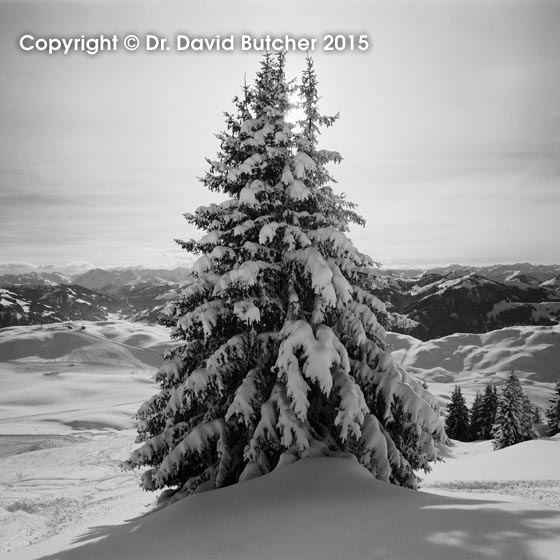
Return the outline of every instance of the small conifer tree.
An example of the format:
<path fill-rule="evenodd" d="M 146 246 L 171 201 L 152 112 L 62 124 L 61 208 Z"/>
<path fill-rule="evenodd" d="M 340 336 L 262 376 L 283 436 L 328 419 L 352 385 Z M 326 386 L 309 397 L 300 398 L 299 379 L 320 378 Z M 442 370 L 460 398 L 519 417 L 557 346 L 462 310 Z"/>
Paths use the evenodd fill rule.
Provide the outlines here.
<path fill-rule="evenodd" d="M 498 403 L 498 398 L 497 387 L 489 383 L 486 387 L 482 400 L 481 417 L 481 431 L 479 434 L 479 439 L 492 439 L 492 431 L 495 421 Z"/>
<path fill-rule="evenodd" d="M 495 449 L 501 449 L 528 440 L 533 439 L 534 435 L 532 427 L 532 406 L 527 396 L 524 392 L 516 375 L 512 372 L 502 388 L 498 398 L 498 405 L 495 422 L 492 433 L 494 437 L 493 445 Z"/>
<path fill-rule="evenodd" d="M 534 405 L 532 409 L 532 419 L 533 425 L 540 424 L 543 422 L 542 413 L 541 409 L 538 405 Z"/>
<path fill-rule="evenodd" d="M 470 437 L 470 426 L 469 411 L 459 386 L 455 386 L 451 396 L 451 400 L 447 407 L 447 411 L 445 423 L 446 432 L 448 437 L 461 441 L 469 441 Z"/>
<path fill-rule="evenodd" d="M 484 431 L 485 431 L 483 411 L 484 403 L 484 398 L 481 394 L 477 392 L 470 412 L 470 439 L 474 441 L 480 439 L 484 439 Z"/>
<path fill-rule="evenodd" d="M 317 78 L 310 58 L 299 89 L 304 117 L 296 126 L 287 120 L 293 86 L 285 78 L 285 55 L 265 55 L 255 81 L 235 102 L 236 114 L 226 114 L 226 131 L 218 135 L 220 152 L 201 181 L 207 188 L 227 195 L 223 203 L 200 207 L 185 219 L 206 232 L 202 239 L 178 242 L 184 249 L 200 255 L 177 300 L 170 306 L 166 321 L 180 346 L 168 353 L 156 376 L 162 390 L 141 406 L 137 414 L 140 446 L 125 465 L 130 468 L 148 466 L 143 477 L 144 489 L 171 488 L 186 495 L 196 490 L 216 488 L 265 474 L 280 463 L 318 454 L 350 452 L 378 479 L 409 487 L 416 486 L 415 469 L 427 469 L 436 456 L 434 441 L 446 439 L 437 414 L 437 400 L 393 360 L 385 339 L 386 312 L 383 304 L 369 292 L 378 278 L 374 262 L 356 249 L 346 235 L 350 223 L 364 223 L 349 201 L 332 191 L 328 163 L 341 161 L 339 153 L 318 148 L 319 130 L 336 120 L 318 113 Z"/>
<path fill-rule="evenodd" d="M 556 383 L 554 391 L 554 396 L 550 401 L 550 405 L 546 412 L 547 423 L 549 427 L 549 432 L 547 433 L 551 436 L 556 434 L 560 432 L 560 379 Z"/>

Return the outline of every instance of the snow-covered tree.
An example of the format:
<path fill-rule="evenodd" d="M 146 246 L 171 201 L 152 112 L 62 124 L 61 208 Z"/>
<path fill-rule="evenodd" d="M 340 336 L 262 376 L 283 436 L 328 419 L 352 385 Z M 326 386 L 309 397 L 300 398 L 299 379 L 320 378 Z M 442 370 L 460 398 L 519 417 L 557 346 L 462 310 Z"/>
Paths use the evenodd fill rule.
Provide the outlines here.
<path fill-rule="evenodd" d="M 498 403 L 498 397 L 497 388 L 495 385 L 487 384 L 482 400 L 481 418 L 482 430 L 478 437 L 481 439 L 492 439 L 492 431 L 495 421 Z"/>
<path fill-rule="evenodd" d="M 385 339 L 386 307 L 369 292 L 378 278 L 374 261 L 356 249 L 346 235 L 350 223 L 364 223 L 352 204 L 333 191 L 327 164 L 341 161 L 339 153 L 318 148 L 319 129 L 333 124 L 335 118 L 322 116 L 318 110 L 317 78 L 310 58 L 299 88 L 303 118 L 295 125 L 287 120 L 293 86 L 285 78 L 283 54 L 264 56 L 254 84 L 244 88 L 242 96 L 235 99 L 236 113 L 226 115 L 227 130 L 218 135 L 220 151 L 202 180 L 205 186 L 228 196 L 222 203 L 200 207 L 185 219 L 206 232 L 200 240 L 178 241 L 184 249 L 200 255 L 177 300 L 169 308 L 166 321 L 180 345 L 168 354 L 155 377 L 162 390 L 141 406 L 137 414 L 140 446 L 125 465 L 130 468 L 149 466 L 142 477 L 145 490 L 170 487 L 186 495 L 197 490 L 215 488 L 256 477 L 272 470 L 277 464 L 319 454 L 350 452 L 379 479 L 410 487 L 416 486 L 415 469 L 429 469 L 429 462 L 436 459 L 434 440 L 445 440 L 445 433 L 437 413 L 437 400 L 393 360 Z"/>
<path fill-rule="evenodd" d="M 560 379 L 556 383 L 554 391 L 554 396 L 550 401 L 550 405 L 546 412 L 547 423 L 550 429 L 549 431 L 549 435 L 554 435 L 560 432 Z"/>
<path fill-rule="evenodd" d="M 534 405 L 532 409 L 532 419 L 533 425 L 540 424 L 542 424 L 543 420 L 542 416 L 542 412 L 539 406 L 538 405 Z"/>
<path fill-rule="evenodd" d="M 534 433 L 532 427 L 532 408 L 531 404 L 523 390 L 517 376 L 512 372 L 502 388 L 498 397 L 498 406 L 494 426 L 492 431 L 494 438 L 493 444 L 495 449 L 501 449 L 534 438 Z"/>
<path fill-rule="evenodd" d="M 470 411 L 470 427 L 469 431 L 471 440 L 476 441 L 474 440 L 484 439 L 485 425 L 483 412 L 484 410 L 484 398 L 481 394 L 477 392 Z"/>
<path fill-rule="evenodd" d="M 461 441 L 468 441 L 470 438 L 470 424 L 469 411 L 459 386 L 455 386 L 451 396 L 451 400 L 447 406 L 447 411 L 445 423 L 446 432 L 449 437 Z"/>

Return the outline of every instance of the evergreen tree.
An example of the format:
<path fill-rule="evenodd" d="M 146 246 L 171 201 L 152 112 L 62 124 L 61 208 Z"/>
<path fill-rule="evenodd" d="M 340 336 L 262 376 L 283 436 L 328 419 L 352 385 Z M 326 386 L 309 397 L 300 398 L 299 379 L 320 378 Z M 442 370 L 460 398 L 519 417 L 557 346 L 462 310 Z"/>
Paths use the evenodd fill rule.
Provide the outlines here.
<path fill-rule="evenodd" d="M 498 405 L 495 423 L 493 428 L 494 444 L 494 449 L 501 449 L 528 440 L 533 439 L 534 435 L 532 427 L 532 407 L 527 396 L 523 391 L 518 378 L 512 373 L 502 388 L 498 400 Z"/>
<path fill-rule="evenodd" d="M 523 398 L 524 425 L 526 433 L 531 435 L 530 439 L 536 437 L 536 433 L 534 429 L 534 408 L 527 394 L 523 391 Z"/>
<path fill-rule="evenodd" d="M 470 428 L 469 411 L 459 386 L 455 386 L 451 396 L 451 400 L 447 407 L 445 426 L 448 437 L 462 441 L 468 441 L 470 438 Z"/>
<path fill-rule="evenodd" d="M 178 241 L 184 249 L 200 255 L 178 299 L 171 305 L 166 321 L 181 344 L 167 355 L 156 377 L 162 389 L 137 412 L 140 448 L 134 452 L 125 467 L 149 466 L 143 477 L 143 487 L 150 490 L 168 486 L 186 495 L 196 490 L 216 488 L 265 474 L 280 463 L 318 454 L 350 452 L 379 479 L 410 487 L 416 486 L 415 468 L 429 469 L 429 462 L 436 459 L 434 440 L 445 440 L 435 398 L 393 360 L 385 339 L 386 312 L 383 304 L 369 292 L 377 276 L 374 261 L 359 252 L 345 235 L 350 223 L 364 223 L 352 204 L 333 192 L 327 164 L 341 160 L 339 153 L 317 148 L 320 127 L 332 125 L 336 117 L 323 117 L 318 110 L 317 78 L 310 58 L 300 88 L 304 118 L 295 126 L 286 120 L 293 88 L 284 75 L 284 54 L 264 56 L 255 81 L 235 102 L 236 114 L 226 114 L 226 131 L 218 135 L 221 150 L 202 179 L 202 184 L 229 197 L 223 203 L 200 207 L 185 219 L 207 233 L 198 241 Z"/>
<path fill-rule="evenodd" d="M 543 421 L 542 414 L 540 407 L 536 404 L 533 408 L 532 421 L 534 425 L 537 424 L 542 424 Z"/>
<path fill-rule="evenodd" d="M 474 441 L 480 439 L 484 439 L 485 428 L 484 407 L 484 398 L 481 394 L 477 392 L 470 412 L 470 439 Z"/>
<path fill-rule="evenodd" d="M 479 439 L 491 439 L 493 436 L 492 431 L 495 421 L 498 403 L 498 395 L 496 385 L 487 385 L 483 396 L 481 413 L 482 419 L 481 423 L 482 425 L 482 430 L 479 435 Z"/>
<path fill-rule="evenodd" d="M 555 393 L 553 397 L 550 401 L 550 405 L 546 412 L 547 423 L 550 429 L 548 434 L 551 436 L 556 434 L 560 432 L 560 380 L 557 380 L 555 388 Z"/>

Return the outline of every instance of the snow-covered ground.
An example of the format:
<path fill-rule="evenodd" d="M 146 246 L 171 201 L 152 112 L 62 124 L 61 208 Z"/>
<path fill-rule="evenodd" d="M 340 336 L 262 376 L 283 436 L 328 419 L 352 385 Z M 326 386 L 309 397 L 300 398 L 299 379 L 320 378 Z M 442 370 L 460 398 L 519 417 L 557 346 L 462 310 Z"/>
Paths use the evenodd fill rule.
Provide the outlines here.
<path fill-rule="evenodd" d="M 349 458 L 314 458 L 278 468 L 269 475 L 227 488 L 194 496 L 145 516 L 137 516 L 148 500 L 138 502 L 134 488 L 122 487 L 115 477 L 104 481 L 107 495 L 111 486 L 120 498 L 105 502 L 106 511 L 117 505 L 121 511 L 130 508 L 126 523 L 112 524 L 120 519 L 107 517 L 99 502 L 105 494 L 91 485 L 93 478 L 89 478 L 84 487 L 99 500 L 94 506 L 93 495 L 89 504 L 99 517 L 89 519 L 90 529 L 86 528 L 88 519 L 74 513 L 74 521 L 79 525 L 53 539 L 6 554 L 6 560 L 56 559 L 65 560 L 118 558 L 140 560 L 157 558 L 210 560 L 223 558 L 244 560 L 325 559 L 344 559 L 437 560 L 460 559 L 557 560 L 560 547 L 560 509 L 518 496 L 475 495 L 455 491 L 447 495 L 407 490 L 376 481 L 365 469 Z M 494 466 L 507 470 L 508 454 L 495 452 Z M 560 439 L 537 442 L 555 447 L 554 456 L 557 465 L 560 458 Z M 461 461 L 485 457 L 486 452 L 471 454 L 467 449 L 464 457 L 455 459 L 458 471 Z"/>
<path fill-rule="evenodd" d="M 347 458 L 309 459 L 285 466 L 264 477 L 218 491 L 196 495 L 157 512 L 154 495 L 140 491 L 136 473 L 120 471 L 119 465 L 133 447 L 135 434 L 130 417 L 140 402 L 156 390 L 150 378 L 160 360 L 159 354 L 168 344 L 168 330 L 118 321 L 74 325 L 73 330 L 59 326 L 0 329 L 0 530 L 0 555 L 8 560 L 48 558 L 89 559 L 277 559 L 465 559 L 492 558 L 557 560 L 560 547 L 560 438 L 545 438 L 493 452 L 490 442 L 459 443 L 442 449 L 443 461 L 425 476 L 419 493 L 379 483 L 354 461 Z M 452 390 L 453 378 L 440 386 L 442 396 Z"/>
<path fill-rule="evenodd" d="M 542 438 L 522 443 L 494 452 L 491 441 L 465 442 L 452 441 L 450 446 L 442 447 L 440 454 L 442 461 L 434 465 L 433 470 L 422 478 L 421 490 L 449 495 L 455 492 L 475 494 L 498 495 L 501 500 L 506 496 L 513 497 L 514 501 L 549 505 L 560 509 L 560 435 L 550 438 Z"/>
<path fill-rule="evenodd" d="M 24 547 L 37 542 L 48 543 L 47 539 L 60 534 L 72 535 L 86 531 L 90 527 L 110 523 L 121 523 L 132 516 L 143 514 L 153 504 L 155 497 L 139 490 L 137 477 L 133 473 L 120 471 L 120 462 L 127 459 L 133 445 L 135 434 L 133 429 L 117 432 L 81 432 L 74 435 L 58 436 L 0 436 L 0 554 L 15 551 L 12 558 L 21 558 L 25 551 Z"/>
<path fill-rule="evenodd" d="M 168 329 L 117 320 L 100 322 L 86 322 L 0 328 L 0 483 L 0 554 L 38 542 L 68 530 L 106 522 L 110 518 L 117 522 L 144 511 L 155 498 L 139 491 L 135 474 L 121 472 L 119 465 L 129 454 L 134 444 L 133 415 L 141 403 L 157 390 L 151 378 L 162 359 L 162 352 L 171 346 Z"/>

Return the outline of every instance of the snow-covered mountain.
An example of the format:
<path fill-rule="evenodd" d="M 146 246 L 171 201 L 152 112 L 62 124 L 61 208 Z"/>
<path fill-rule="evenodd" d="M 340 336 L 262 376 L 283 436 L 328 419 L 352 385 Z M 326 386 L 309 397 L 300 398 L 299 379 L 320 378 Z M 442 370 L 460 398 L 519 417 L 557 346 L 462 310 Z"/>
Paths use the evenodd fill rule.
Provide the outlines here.
<path fill-rule="evenodd" d="M 432 274 L 444 276 L 453 273 L 462 276 L 474 272 L 486 277 L 503 283 L 508 278 L 517 275 L 525 275 L 534 278 L 542 283 L 556 276 L 560 276 L 560 264 L 545 265 L 528 263 L 515 263 L 513 264 L 498 264 L 482 266 L 477 266 L 454 264 L 442 267 L 431 267 L 427 269 L 412 268 L 410 269 L 389 269 L 388 272 L 407 278 L 417 278 L 427 271 Z"/>
<path fill-rule="evenodd" d="M 120 306 L 113 298 L 76 285 L 55 284 L 25 285 L 11 285 L 7 288 L 0 288 L 0 328 L 15 325 L 29 325 L 51 323 L 73 320 L 78 321 L 102 320 L 107 318 L 108 313 L 116 312 Z"/>
<path fill-rule="evenodd" d="M 385 277 L 375 293 L 388 304 L 388 309 L 392 314 L 390 329 L 427 340 L 459 332 L 479 333 L 515 325 L 550 325 L 560 323 L 560 299 L 558 290 L 554 282 L 554 277 L 545 282 L 534 281 L 525 275 L 511 275 L 509 281 L 498 281 L 471 270 L 467 272 L 455 269 L 444 274 L 428 271 L 414 278 L 400 277 L 389 288 Z"/>
<path fill-rule="evenodd" d="M 55 286 L 61 284 L 72 284 L 72 276 L 56 272 L 34 272 L 1 274 L 0 276 L 0 287 L 5 287 L 13 285 L 24 285 L 35 286 L 44 285 Z"/>
<path fill-rule="evenodd" d="M 43 324 L 72 320 L 79 321 L 103 320 L 108 318 L 110 313 L 118 313 L 123 317 L 138 321 L 156 323 L 167 302 L 174 294 L 174 288 L 188 275 L 188 269 L 180 268 L 172 270 L 156 269 L 127 268 L 110 270 L 96 269 L 72 277 L 52 272 L 36 272 L 0 275 L 0 328 L 12 325 Z"/>
<path fill-rule="evenodd" d="M 186 268 L 166 269 L 147 269 L 139 267 L 132 268 L 118 268 L 107 270 L 97 268 L 73 277 L 74 283 L 88 288 L 92 290 L 104 292 L 114 296 L 118 296 L 120 288 L 127 286 L 128 287 L 143 284 L 148 284 L 155 285 L 176 283 L 182 281 L 187 275 L 190 270 Z"/>
<path fill-rule="evenodd" d="M 465 267 L 458 265 L 424 271 L 382 271 L 374 291 L 386 304 L 391 316 L 390 329 L 425 340 L 460 332 L 479 333 L 514 325 L 551 325 L 560 322 L 560 266 L 541 266 L 517 264 L 488 267 Z M 4 290 L 4 295 L 0 301 L 0 327 L 15 324 L 36 324 L 69 320 L 106 320 L 110 311 L 132 320 L 156 323 L 168 301 L 175 296 L 180 285 L 188 275 L 189 269 L 145 269 L 139 268 L 96 269 L 74 276 L 62 275 L 52 271 L 21 274 L 0 275 L 0 285 Z M 49 293 L 59 294 L 54 306 L 49 300 Z M 78 299 L 89 303 L 80 305 Z"/>

